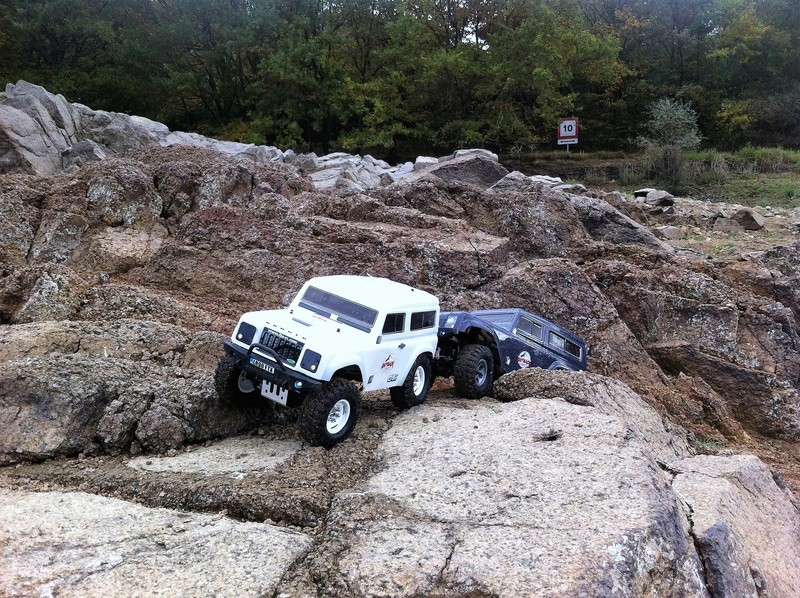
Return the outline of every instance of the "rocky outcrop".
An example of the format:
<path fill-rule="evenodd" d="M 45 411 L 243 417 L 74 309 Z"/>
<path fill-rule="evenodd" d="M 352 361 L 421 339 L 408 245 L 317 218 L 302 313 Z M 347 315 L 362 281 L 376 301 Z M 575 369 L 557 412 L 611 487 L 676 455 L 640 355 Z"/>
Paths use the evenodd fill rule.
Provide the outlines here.
<path fill-rule="evenodd" d="M 793 311 L 779 303 L 753 294 L 715 278 L 691 261 L 666 261 L 661 267 L 650 264 L 645 268 L 618 261 L 594 263 L 589 269 L 590 275 L 611 300 L 638 340 L 667 373 L 675 375 L 681 372 L 703 379 L 727 400 L 739 420 L 753 431 L 794 439 L 798 437 L 800 398 L 796 386 L 800 371 L 800 345 Z"/>
<path fill-rule="evenodd" d="M 480 404 L 465 410 L 426 405 L 396 419 L 380 449 L 384 467 L 363 486 L 336 496 L 323 543 L 310 563 L 312 578 L 327 579 L 336 587 L 349 588 L 352 595 L 399 596 L 476 594 L 493 596 L 606 594 L 618 591 L 628 594 L 689 595 L 703 593 L 702 566 L 687 533 L 684 518 L 664 475 L 650 455 L 643 440 L 630 436 L 624 423 L 593 408 L 552 399 L 534 398 L 504 405 Z"/>
<path fill-rule="evenodd" d="M 697 456 L 672 464 L 675 476 L 672 487 L 688 509 L 692 535 L 703 561 L 709 593 L 713 596 L 792 596 L 800 594 L 800 522 L 795 499 L 758 459 L 752 456 L 743 455 L 730 457 Z"/>
<path fill-rule="evenodd" d="M 209 373 L 215 364 L 223 336 L 205 332 L 191 333 L 171 325 L 133 320 L 87 323 L 65 321 L 0 327 L 0 423 L 5 431 L 0 441 L 0 465 L 27 459 L 36 460 L 66 455 L 152 451 L 161 453 L 184 444 L 242 431 L 250 425 L 248 414 L 224 409 L 217 398 Z"/>
<path fill-rule="evenodd" d="M 771 461 L 799 488 L 794 452 L 798 436 L 800 268 L 796 243 L 733 255 L 702 253 L 700 237 L 728 242 L 737 235 L 766 244 L 757 231 L 715 232 L 713 224 L 740 211 L 679 198 L 631 199 L 619 193 L 599 195 L 555 178 L 508 172 L 489 151 L 471 150 L 394 167 L 365 156 L 314 156 L 175 133 L 152 121 L 90 110 L 20 83 L 0 98 L 0 122 L 10 114 L 22 125 L 0 132 L 0 164 L 17 164 L 0 181 L 0 465 L 0 490 L 21 516 L 41 510 L 41 539 L 21 540 L 28 527 L 0 528 L 0 546 L 11 545 L 19 575 L 0 570 L 0 584 L 18 593 L 117 594 L 120 571 L 142 578 L 141 593 L 149 589 L 153 537 L 170 547 L 175 539 L 143 526 L 138 537 L 119 535 L 84 551 L 53 539 L 82 524 L 81 509 L 163 522 L 182 516 L 152 511 L 160 507 L 227 514 L 258 523 L 253 542 L 278 542 L 292 557 L 275 559 L 262 577 L 235 568 L 228 578 L 190 568 L 183 545 L 163 553 L 205 585 L 175 585 L 175 592 L 225 594 L 232 579 L 257 593 L 297 595 L 574 595 L 584 593 L 637 595 L 795 594 L 797 511 L 781 480 L 754 458 L 733 456 L 734 449 L 783 438 L 784 453 Z M 588 374 L 524 371 L 497 381 L 497 398 L 473 402 L 454 398 L 443 380 L 423 406 L 398 415 L 385 393 L 365 397 L 360 423 L 348 441 L 327 452 L 301 444 L 284 410 L 233 411 L 219 404 L 211 379 L 222 341 L 243 311 L 281 306 L 310 276 L 341 273 L 383 275 L 436 293 L 447 310 L 518 306 L 544 315 L 583 336 L 591 346 Z M 139 502 L 129 510 L 94 497 L 25 493 L 72 489 Z M 757 208 L 767 231 L 775 231 L 776 213 Z M 273 522 L 304 529 L 289 539 L 271 527 Z M 689 231 L 681 240 L 662 233 L 665 224 Z M 240 558 L 233 550 L 209 553 L 216 562 Z M 64 506 L 64 525 L 54 515 L 50 497 Z M 245 530 L 225 523 L 219 537 Z M 252 435 L 217 444 L 215 439 L 242 433 Z M 696 456 L 723 447 L 727 457 Z"/>

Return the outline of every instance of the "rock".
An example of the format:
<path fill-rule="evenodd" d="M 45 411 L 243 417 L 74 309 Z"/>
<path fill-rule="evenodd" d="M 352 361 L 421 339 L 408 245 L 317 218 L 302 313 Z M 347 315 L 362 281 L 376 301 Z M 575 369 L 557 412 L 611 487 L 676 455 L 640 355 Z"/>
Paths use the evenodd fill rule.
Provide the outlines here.
<path fill-rule="evenodd" d="M 39 322 L 51 320 L 65 320 L 74 315 L 79 306 L 81 294 L 86 288 L 86 282 L 67 269 L 56 266 L 43 272 L 30 290 L 26 300 L 13 316 L 14 323 L 22 323 Z"/>
<path fill-rule="evenodd" d="M 533 185 L 531 178 L 518 171 L 513 171 L 506 175 L 487 189 L 487 192 L 501 194 L 511 192 L 524 192 L 530 189 Z"/>
<path fill-rule="evenodd" d="M 542 183 L 545 187 L 549 187 L 551 188 L 563 184 L 562 178 L 558 177 L 553 177 L 545 175 L 535 175 L 530 177 L 532 181 L 538 183 Z"/>
<path fill-rule="evenodd" d="M 674 196 L 666 191 L 660 190 L 649 190 L 645 197 L 645 203 L 652 206 L 672 206 L 674 203 Z M 635 196 L 639 192 L 634 192 Z"/>
<path fill-rule="evenodd" d="M 186 443 L 245 429 L 248 425 L 246 413 L 226 410 L 217 400 L 209 369 L 186 371 L 176 368 L 187 360 L 198 363 L 194 355 L 197 340 L 178 328 L 145 322 L 123 321 L 87 325 L 66 322 L 33 324 L 0 328 L 0 346 L 3 350 L 0 363 L 0 421 L 5 431 L 0 441 L 0 463 L 16 462 L 20 459 L 39 459 L 97 450 L 96 442 L 111 454 L 126 451 L 135 438 L 147 451 L 163 452 Z M 217 337 L 215 345 L 220 347 L 221 337 Z"/>
<path fill-rule="evenodd" d="M 159 143 L 160 139 L 150 123 L 142 125 L 140 121 L 134 121 L 130 115 L 99 110 L 92 110 L 85 106 L 75 105 L 80 114 L 80 136 L 85 139 L 90 139 L 103 146 L 113 153 L 117 153 Z"/>
<path fill-rule="evenodd" d="M 81 493 L 46 492 L 34 493 L 0 490 L 0 543 L 3 547 L 4 565 L 0 570 L 0 586 L 13 595 L 80 595 L 84 596 L 139 595 L 163 592 L 187 596 L 214 595 L 223 596 L 272 595 L 293 562 L 309 550 L 312 541 L 309 536 L 270 525 L 235 521 L 218 515 L 198 514 L 142 507 L 133 503 Z"/>
<path fill-rule="evenodd" d="M 675 376 L 681 372 L 702 379 L 726 400 L 739 421 L 750 431 L 796 439 L 798 432 L 797 415 L 800 411 L 800 399 L 795 383 L 800 375 L 800 359 L 794 313 L 770 297 L 755 294 L 724 276 L 711 277 L 692 259 L 674 258 L 660 265 L 649 263 L 636 267 L 629 264 L 596 261 L 589 269 L 594 281 L 612 301 L 631 331 L 665 372 Z"/>
<path fill-rule="evenodd" d="M 292 440 L 278 441 L 259 438 L 240 438 L 226 439 L 209 447 L 205 447 L 172 457 L 138 457 L 130 460 L 126 465 L 136 470 L 161 473 L 165 472 L 198 474 L 205 476 L 211 476 L 223 474 L 232 475 L 240 479 L 248 474 L 261 474 L 275 469 L 298 452 L 301 446 L 299 441 Z"/>
<path fill-rule="evenodd" d="M 446 161 L 452 158 L 453 159 L 460 158 L 466 156 L 479 156 L 497 162 L 498 160 L 498 155 L 488 150 L 477 148 L 472 148 L 470 149 L 464 149 L 456 150 L 450 157 L 440 158 L 440 161 Z"/>
<path fill-rule="evenodd" d="M 578 183 L 570 184 L 571 183 L 567 183 L 554 186 L 553 189 L 558 191 L 562 191 L 566 193 L 577 194 L 582 194 L 588 192 L 587 188 L 583 185 Z"/>
<path fill-rule="evenodd" d="M 76 143 L 61 152 L 62 162 L 62 168 L 67 169 L 75 167 L 80 167 L 89 162 L 97 161 L 106 159 L 108 155 L 103 146 L 91 140 L 85 140 Z"/>
<path fill-rule="evenodd" d="M 605 241 L 617 244 L 632 244 L 643 245 L 660 252 L 670 253 L 674 251 L 672 247 L 660 240 L 647 228 L 637 223 L 603 200 L 586 196 L 570 195 L 570 201 L 583 225 L 592 237 L 599 241 Z"/>
<path fill-rule="evenodd" d="M 627 421 L 630 428 L 638 437 L 648 444 L 658 459 L 664 462 L 671 460 L 675 454 L 689 456 L 690 451 L 685 439 L 680 436 L 671 424 L 666 427 L 662 417 L 639 396 L 623 383 L 613 379 L 585 372 L 548 371 L 537 368 L 529 368 L 508 373 L 502 376 L 495 382 L 494 393 L 498 400 L 505 402 L 522 400 L 529 397 L 555 399 L 560 399 L 572 404 L 592 407 L 602 413 Z"/>
<path fill-rule="evenodd" d="M 684 232 L 681 228 L 674 226 L 660 226 L 655 228 L 655 234 L 658 238 L 668 240 L 683 240 L 686 236 Z"/>
<path fill-rule="evenodd" d="M 755 231 L 760 230 L 764 228 L 765 220 L 764 216 L 763 216 L 754 210 L 749 208 L 746 208 L 739 210 L 732 216 L 732 220 L 736 221 L 744 230 Z"/>
<path fill-rule="evenodd" d="M 635 190 L 633 193 L 634 197 L 639 198 L 647 197 L 648 193 L 655 192 L 659 191 L 653 188 L 643 188 L 641 189 Z"/>
<path fill-rule="evenodd" d="M 734 219 L 722 217 L 717 217 L 714 221 L 712 228 L 715 232 L 732 233 L 738 233 L 744 230 L 740 224 Z"/>
<path fill-rule="evenodd" d="M 752 455 L 738 455 L 730 457 L 696 456 L 669 465 L 676 475 L 672 485 L 679 497 L 688 505 L 692 534 L 705 566 L 709 593 L 718 596 L 759 596 L 766 595 L 785 596 L 800 595 L 800 520 L 796 503 L 790 492 L 778 485 L 764 464 Z"/>
<path fill-rule="evenodd" d="M 415 159 L 414 166 L 414 171 L 422 170 L 439 163 L 438 159 L 436 158 L 424 156 L 419 156 Z"/>
<path fill-rule="evenodd" d="M 487 189 L 505 176 L 509 172 L 496 161 L 479 154 L 468 153 L 456 158 L 442 162 L 428 171 L 448 183 L 456 182 L 473 184 L 483 189 Z"/>
<path fill-rule="evenodd" d="M 63 140 L 57 139 L 58 146 L 49 141 L 51 131 L 45 130 L 40 123 L 24 112 L 3 102 L 0 106 L 0 174 L 11 173 L 41 174 L 46 175 L 56 173 L 61 168 L 61 153 L 67 146 Z"/>

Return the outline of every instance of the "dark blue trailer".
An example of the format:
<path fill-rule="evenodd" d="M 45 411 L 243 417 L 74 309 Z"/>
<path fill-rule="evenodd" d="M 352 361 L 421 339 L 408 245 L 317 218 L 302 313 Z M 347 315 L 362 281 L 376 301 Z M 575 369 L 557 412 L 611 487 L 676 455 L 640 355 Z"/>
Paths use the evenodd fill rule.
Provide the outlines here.
<path fill-rule="evenodd" d="M 494 380 L 503 374 L 520 369 L 535 367 L 551 370 L 563 370 L 580 371 L 586 369 L 588 348 L 584 340 L 562 327 L 539 316 L 518 308 L 492 310 L 441 312 L 439 322 L 436 374 L 445 377 L 453 376 L 457 393 L 467 398 L 478 398 L 490 394 Z"/>

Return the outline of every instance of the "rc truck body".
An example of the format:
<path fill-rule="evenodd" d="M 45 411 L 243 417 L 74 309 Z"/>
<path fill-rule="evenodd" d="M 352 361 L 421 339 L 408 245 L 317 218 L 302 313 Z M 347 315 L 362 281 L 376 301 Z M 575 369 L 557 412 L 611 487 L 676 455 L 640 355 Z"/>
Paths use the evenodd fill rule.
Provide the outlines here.
<path fill-rule="evenodd" d="M 243 314 L 230 338 L 224 342 L 225 353 L 215 373 L 215 385 L 222 400 L 231 404 L 248 404 L 264 399 L 289 407 L 299 408 L 298 426 L 303 437 L 311 444 L 330 447 L 348 436 L 355 425 L 361 401 L 360 390 L 369 391 L 388 388 L 394 404 L 402 408 L 419 404 L 425 399 L 433 378 L 433 358 L 436 351 L 439 313 L 439 301 L 434 295 L 388 279 L 357 276 L 328 276 L 314 278 L 306 282 L 287 308 Z"/>
<path fill-rule="evenodd" d="M 439 339 L 436 363 L 436 375 L 441 376 L 453 376 L 456 393 L 467 398 L 477 398 L 491 394 L 494 380 L 503 374 L 520 369 L 535 367 L 551 370 L 567 370 L 578 371 L 586 369 L 588 348 L 583 340 L 564 328 L 541 317 L 520 309 L 498 309 L 468 312 L 458 311 L 441 313 L 439 323 Z"/>

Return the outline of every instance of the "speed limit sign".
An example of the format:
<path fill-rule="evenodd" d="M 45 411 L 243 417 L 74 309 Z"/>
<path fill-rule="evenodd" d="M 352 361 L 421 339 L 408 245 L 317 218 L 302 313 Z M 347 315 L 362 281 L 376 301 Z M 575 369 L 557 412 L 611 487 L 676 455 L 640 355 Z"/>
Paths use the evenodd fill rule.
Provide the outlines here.
<path fill-rule="evenodd" d="M 563 145 L 578 144 L 579 123 L 577 118 L 571 117 L 569 118 L 563 118 L 559 120 L 558 139 L 558 144 Z"/>

